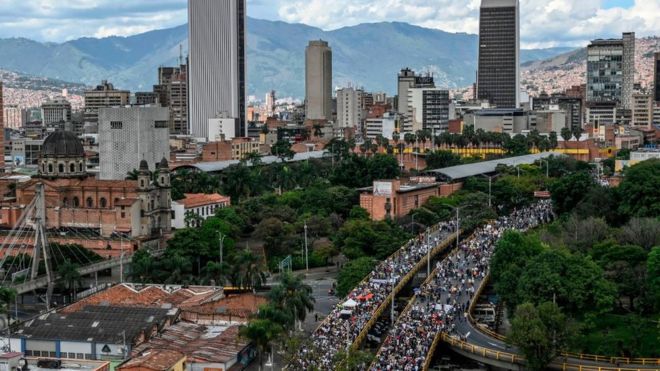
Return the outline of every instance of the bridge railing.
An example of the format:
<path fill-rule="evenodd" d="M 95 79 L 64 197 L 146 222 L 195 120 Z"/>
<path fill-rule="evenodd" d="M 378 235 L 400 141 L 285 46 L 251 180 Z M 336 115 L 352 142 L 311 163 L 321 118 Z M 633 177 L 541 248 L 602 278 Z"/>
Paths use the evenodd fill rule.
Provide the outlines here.
<path fill-rule="evenodd" d="M 485 347 L 477 346 L 456 338 L 445 333 L 442 333 L 442 340 L 449 344 L 452 347 L 486 358 L 498 360 L 513 364 L 524 363 L 524 358 L 518 355 L 506 352 L 495 351 Z"/>
<path fill-rule="evenodd" d="M 365 325 L 353 343 L 351 347 L 352 350 L 357 350 L 366 338 L 370 330 L 391 303 L 393 296 L 395 297 L 413 278 L 423 266 L 427 264 L 427 259 L 422 258 L 399 282 L 393 289 L 391 293 L 387 297 L 374 313 L 370 319 Z M 447 237 L 431 250 L 430 256 L 432 258 L 447 249 L 456 240 L 457 232 L 455 232 Z M 401 315 L 404 312 L 400 312 Z"/>

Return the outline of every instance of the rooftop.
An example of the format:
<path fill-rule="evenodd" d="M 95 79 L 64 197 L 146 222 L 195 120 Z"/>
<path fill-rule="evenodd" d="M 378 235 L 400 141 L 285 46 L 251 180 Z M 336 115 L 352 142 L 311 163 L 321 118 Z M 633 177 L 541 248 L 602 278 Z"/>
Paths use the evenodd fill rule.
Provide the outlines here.
<path fill-rule="evenodd" d="M 66 341 L 97 342 L 116 344 L 123 343 L 124 337 L 130 341 L 143 331 L 147 332 L 155 326 L 160 326 L 167 317 L 175 315 L 177 310 L 162 308 L 119 307 L 106 305 L 107 306 L 87 306 L 78 311 L 71 313 L 59 312 L 46 314 L 24 323 L 14 336 L 37 340 L 37 339 L 50 340 L 57 339 Z"/>
<path fill-rule="evenodd" d="M 184 353 L 187 357 L 187 362 L 206 362 L 225 363 L 234 359 L 250 342 L 239 337 L 239 326 L 210 326 L 200 325 L 184 322 L 180 322 L 168 328 L 159 335 L 133 349 L 133 355 L 139 355 L 154 349 L 168 350 Z"/>
<path fill-rule="evenodd" d="M 230 204 L 230 197 L 221 195 L 216 193 L 217 194 L 185 194 L 185 198 L 181 200 L 175 201 L 180 204 L 183 204 L 186 209 L 194 208 L 203 206 L 212 205 L 223 203 Z"/>
<path fill-rule="evenodd" d="M 168 371 L 186 357 L 183 353 L 171 350 L 154 350 L 152 351 L 148 351 L 120 365 L 116 370 L 120 371 L 127 368 L 136 368 L 145 367 L 150 370 Z"/>
<path fill-rule="evenodd" d="M 185 165 L 181 167 L 192 167 L 204 172 L 219 172 L 233 165 L 237 165 L 241 162 L 238 160 L 226 160 L 228 161 L 206 162 L 201 162 L 190 165 Z M 286 161 L 289 162 L 297 162 L 312 159 L 317 159 L 322 158 L 326 155 L 325 151 L 309 151 L 311 152 L 296 153 L 293 159 Z M 270 164 L 280 162 L 281 161 L 277 156 L 265 156 L 260 159 L 263 164 Z M 248 161 L 247 166 L 253 166 Z"/>
<path fill-rule="evenodd" d="M 558 152 L 543 152 L 543 153 L 514 157 L 482 162 L 472 164 L 462 165 L 426 171 L 426 173 L 447 178 L 450 180 L 456 180 L 468 178 L 473 176 L 491 173 L 495 172 L 499 165 L 515 166 L 525 164 L 532 164 L 539 160 L 555 156 L 559 157 L 564 155 Z"/>

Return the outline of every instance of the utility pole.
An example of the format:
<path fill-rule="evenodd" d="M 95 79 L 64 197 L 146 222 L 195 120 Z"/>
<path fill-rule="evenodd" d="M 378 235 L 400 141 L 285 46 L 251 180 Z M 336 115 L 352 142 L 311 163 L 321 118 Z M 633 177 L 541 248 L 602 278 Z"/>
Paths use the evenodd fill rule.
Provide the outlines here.
<path fill-rule="evenodd" d="M 492 177 L 489 177 L 489 208 L 492 208 Z"/>
<path fill-rule="evenodd" d="M 120 261 L 120 283 L 124 283 L 124 271 L 123 267 L 124 251 L 123 237 L 120 234 L 120 246 L 121 250 Z"/>
<path fill-rule="evenodd" d="M 218 231 L 219 239 L 219 261 L 222 268 L 223 262 L 223 248 L 224 240 L 226 236 L 220 231 Z"/>
<path fill-rule="evenodd" d="M 430 254 L 431 250 L 430 241 L 430 232 L 427 228 L 426 234 L 427 238 L 427 280 L 430 275 Z"/>
<path fill-rule="evenodd" d="M 305 259 L 306 271 L 309 271 L 308 254 L 308 246 L 307 229 L 308 229 L 306 221 L 304 223 L 304 232 L 305 252 Z"/>

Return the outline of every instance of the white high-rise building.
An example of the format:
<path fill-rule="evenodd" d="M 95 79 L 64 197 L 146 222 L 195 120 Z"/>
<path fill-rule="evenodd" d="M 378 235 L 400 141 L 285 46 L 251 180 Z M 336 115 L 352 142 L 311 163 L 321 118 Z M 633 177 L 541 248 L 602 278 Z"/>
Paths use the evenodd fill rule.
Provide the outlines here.
<path fill-rule="evenodd" d="M 337 90 L 337 128 L 360 128 L 362 123 L 363 115 L 362 107 L 363 91 L 359 89 L 350 87 Z"/>
<path fill-rule="evenodd" d="M 208 138 L 208 120 L 225 115 L 237 119 L 237 133 L 246 131 L 246 7 L 245 0 L 188 0 L 189 14 L 189 112 L 190 132 L 193 137 Z"/>
<path fill-rule="evenodd" d="M 135 106 L 133 107 L 101 108 L 99 112 L 99 150 L 100 170 L 99 179 L 104 180 L 123 180 L 142 160 L 146 160 L 150 168 L 154 169 L 161 160 L 170 158 L 169 137 L 169 109 L 162 107 Z"/>

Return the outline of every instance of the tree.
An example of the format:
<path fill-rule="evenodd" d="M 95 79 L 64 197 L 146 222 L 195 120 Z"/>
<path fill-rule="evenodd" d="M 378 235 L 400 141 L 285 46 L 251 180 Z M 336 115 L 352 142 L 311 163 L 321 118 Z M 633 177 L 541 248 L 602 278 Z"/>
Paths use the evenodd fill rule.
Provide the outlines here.
<path fill-rule="evenodd" d="M 290 142 L 286 140 L 278 140 L 271 148 L 271 154 L 278 157 L 282 162 L 284 162 L 293 158 L 295 154 L 291 149 L 292 146 Z"/>
<path fill-rule="evenodd" d="M 237 283 L 240 288 L 254 289 L 262 286 L 266 281 L 265 267 L 260 257 L 257 256 L 249 250 L 245 249 L 237 252 L 233 264 L 238 273 L 239 282 L 234 282 L 235 285 Z"/>
<path fill-rule="evenodd" d="M 259 360 L 259 370 L 261 370 L 263 366 L 263 355 L 268 352 L 271 344 L 283 331 L 282 326 L 272 321 L 265 319 L 256 319 L 251 321 L 246 325 L 239 327 L 239 335 L 244 338 L 249 340 L 254 344 L 257 349 Z"/>
<path fill-rule="evenodd" d="M 657 186 L 660 184 L 660 159 L 652 159 L 637 164 L 631 167 L 625 169 L 623 175 L 624 179 L 618 189 L 621 200 L 619 209 L 624 216 L 631 217 L 647 217 L 656 218 L 660 213 L 660 187 Z"/>
<path fill-rule="evenodd" d="M 555 149 L 558 147 L 558 142 L 557 133 L 554 131 L 552 131 L 549 136 L 549 141 L 550 149 L 554 150 Z"/>
<path fill-rule="evenodd" d="M 372 362 L 374 358 L 374 354 L 367 351 L 358 350 L 354 350 L 350 349 L 347 354 L 346 350 L 341 350 L 337 352 L 333 359 L 335 363 L 335 371 L 347 371 L 360 370 L 367 369 Z"/>
<path fill-rule="evenodd" d="M 229 266 L 226 262 L 221 263 L 217 262 L 209 261 L 203 269 L 202 273 L 204 278 L 203 280 L 206 282 L 211 283 L 217 286 L 224 286 L 226 283 L 228 278 Z"/>
<path fill-rule="evenodd" d="M 566 127 L 563 127 L 560 132 L 560 134 L 566 144 L 568 142 L 572 139 L 573 134 L 570 128 Z"/>
<path fill-rule="evenodd" d="M 131 271 L 130 276 L 132 281 L 136 283 L 146 283 L 151 280 L 151 276 L 153 269 L 153 259 L 149 253 L 146 249 L 140 249 L 133 254 L 131 265 Z"/>
<path fill-rule="evenodd" d="M 623 308 L 622 298 L 628 298 L 628 307 L 631 311 L 635 311 L 636 299 L 642 296 L 645 290 L 647 252 L 639 246 L 634 246 L 628 245 L 622 246 L 609 242 L 611 243 L 600 244 L 594 248 L 592 255 L 604 271 L 604 277 L 614 283 L 617 287 L 619 307 Z"/>
<path fill-rule="evenodd" d="M 74 301 L 76 297 L 76 292 L 77 288 L 81 283 L 81 279 L 82 277 L 79 272 L 79 265 L 71 262 L 70 260 L 66 260 L 64 263 L 59 266 L 58 271 L 58 275 L 60 276 L 60 280 L 65 286 L 67 290 L 72 293 L 72 301 Z"/>
<path fill-rule="evenodd" d="M 426 159 L 427 169 L 438 169 L 462 164 L 461 163 L 461 157 L 452 153 L 451 151 L 435 151 L 427 154 Z"/>
<path fill-rule="evenodd" d="M 515 315 L 512 321 L 511 333 L 508 339 L 512 344 L 517 346 L 521 350 L 525 357 L 526 363 L 526 368 L 530 370 L 544 370 L 549 363 L 557 356 L 565 343 L 567 328 L 567 322 L 566 318 L 555 304 L 551 303 L 544 303 L 536 307 L 531 303 L 525 303 L 520 305 L 516 308 Z"/>
<path fill-rule="evenodd" d="M 14 301 L 18 293 L 14 289 L 5 287 L 0 287 L 0 314 L 5 314 L 9 315 L 9 307 L 12 301 Z"/>
<path fill-rule="evenodd" d="M 373 258 L 367 257 L 363 257 L 347 262 L 338 273 L 336 294 L 340 297 L 344 297 L 374 269 L 376 262 Z"/>
<path fill-rule="evenodd" d="M 314 309 L 315 300 L 312 295 L 312 288 L 303 282 L 303 277 L 300 275 L 294 275 L 285 271 L 280 277 L 280 283 L 271 289 L 269 296 L 270 302 L 277 308 L 290 315 L 290 317 L 298 321 L 303 322 L 306 318 L 307 314 Z"/>
<path fill-rule="evenodd" d="M 586 172 L 579 172 L 561 178 L 550 187 L 550 191 L 552 195 L 554 206 L 558 213 L 565 213 L 571 211 L 575 206 L 579 204 L 591 188 L 596 186 L 596 185 L 592 177 Z"/>
<path fill-rule="evenodd" d="M 529 154 L 529 147 L 527 139 L 524 135 L 518 134 L 509 140 L 504 144 L 504 148 L 510 156 L 519 156 Z"/>
<path fill-rule="evenodd" d="M 654 247 L 649 254 L 647 262 L 647 273 L 648 285 L 652 302 L 654 307 L 656 311 L 660 311 L 660 246 L 658 247 Z"/>
<path fill-rule="evenodd" d="M 649 251 L 655 246 L 660 246 L 660 220 L 655 218 L 632 218 L 628 223 L 621 228 L 619 235 L 619 242 L 625 244 L 630 244 L 640 246 L 648 251 Z"/>

